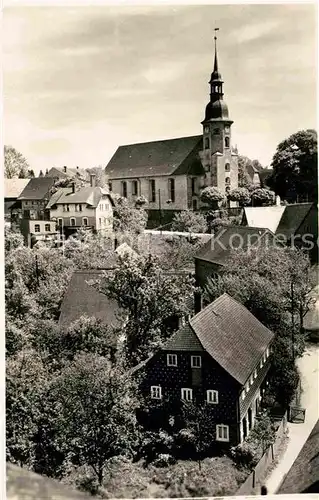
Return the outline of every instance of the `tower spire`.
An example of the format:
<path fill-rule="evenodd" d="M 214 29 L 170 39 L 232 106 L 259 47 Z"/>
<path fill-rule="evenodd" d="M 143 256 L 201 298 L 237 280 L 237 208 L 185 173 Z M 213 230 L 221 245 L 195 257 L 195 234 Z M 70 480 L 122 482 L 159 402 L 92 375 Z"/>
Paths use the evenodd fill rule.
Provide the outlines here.
<path fill-rule="evenodd" d="M 219 28 L 215 28 L 214 31 L 215 33 L 214 38 L 215 54 L 214 63 L 214 67 L 213 72 L 216 73 L 214 72 L 218 73 L 218 67 L 217 50 L 217 31 L 219 31 Z"/>

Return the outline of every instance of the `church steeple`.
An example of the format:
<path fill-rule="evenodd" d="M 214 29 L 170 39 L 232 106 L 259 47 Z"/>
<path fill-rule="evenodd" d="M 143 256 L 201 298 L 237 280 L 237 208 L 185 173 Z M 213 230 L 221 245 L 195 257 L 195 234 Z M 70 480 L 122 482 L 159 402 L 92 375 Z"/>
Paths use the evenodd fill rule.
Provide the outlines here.
<path fill-rule="evenodd" d="M 217 44 L 217 39 L 216 32 L 219 28 L 215 28 L 214 45 L 215 45 L 214 62 L 214 66 L 209 83 L 210 85 L 210 101 L 206 107 L 205 120 L 215 119 L 222 118 L 228 118 L 228 109 L 226 104 L 223 100 L 224 93 L 223 92 L 223 82 L 221 74 L 218 67 Z"/>

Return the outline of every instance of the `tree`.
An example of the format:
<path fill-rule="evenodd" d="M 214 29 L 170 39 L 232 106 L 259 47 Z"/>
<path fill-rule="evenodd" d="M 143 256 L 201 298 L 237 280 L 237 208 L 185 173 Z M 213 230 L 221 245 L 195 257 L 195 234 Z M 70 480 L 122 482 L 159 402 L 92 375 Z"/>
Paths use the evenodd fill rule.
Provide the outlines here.
<path fill-rule="evenodd" d="M 273 172 L 268 181 L 269 186 L 283 199 L 288 199 L 291 203 L 299 200 L 317 201 L 318 195 L 318 183 L 313 180 L 318 179 L 317 154 L 317 134 L 315 130 L 303 130 L 293 134 L 278 145 L 272 161 Z"/>
<path fill-rule="evenodd" d="M 160 247 L 161 253 L 158 257 L 160 266 L 162 270 L 169 271 L 189 269 L 193 268 L 194 257 L 204 243 L 197 237 L 186 238 L 185 236 L 179 236 L 175 235 L 171 240 L 165 242 L 161 241 Z"/>
<path fill-rule="evenodd" d="M 109 267 L 110 259 L 113 263 L 114 258 L 113 247 L 113 242 L 111 238 L 99 234 L 97 235 L 85 229 L 83 230 L 80 229 L 75 236 L 70 237 L 65 243 L 64 248 L 64 256 L 72 261 L 74 265 L 77 269 L 96 269 Z"/>
<path fill-rule="evenodd" d="M 225 195 L 216 187 L 214 187 L 210 186 L 205 188 L 201 191 L 200 196 L 201 202 L 206 204 L 212 209 L 218 209 L 218 207 L 219 203 L 225 201 Z"/>
<path fill-rule="evenodd" d="M 119 196 L 112 195 L 115 205 L 113 209 L 114 227 L 115 232 L 123 233 L 128 232 L 128 233 L 139 234 L 143 232 L 146 226 L 147 220 L 147 212 L 142 208 L 135 208 L 131 206 L 126 198 Z"/>
<path fill-rule="evenodd" d="M 27 177 L 30 178 L 34 178 L 35 176 L 35 174 L 33 169 L 29 169 L 31 170 L 28 170 Z"/>
<path fill-rule="evenodd" d="M 6 178 L 10 178 L 21 177 L 26 178 L 28 173 L 28 169 L 29 165 L 25 157 L 19 152 L 11 146 L 6 146 L 5 144 L 4 149 L 4 174 Z"/>
<path fill-rule="evenodd" d="M 40 170 L 38 178 L 39 177 L 44 177 L 43 171 L 41 170 Z"/>
<path fill-rule="evenodd" d="M 104 283 L 99 286 L 99 290 L 110 298 L 117 300 L 120 307 L 127 311 L 128 316 L 125 328 L 125 350 L 128 364 L 133 366 L 150 354 L 154 348 L 159 346 L 172 332 L 173 324 L 172 319 L 188 313 L 187 299 L 193 292 L 193 282 L 188 276 L 173 275 L 163 273 L 156 259 L 151 256 L 135 256 L 127 255 L 120 259 L 120 264 Z"/>
<path fill-rule="evenodd" d="M 268 189 L 264 188 L 257 188 L 251 192 L 251 198 L 253 207 L 254 206 L 264 206 L 273 205 L 275 202 L 275 193 L 272 191 Z"/>
<path fill-rule="evenodd" d="M 209 302 L 226 292 L 247 307 L 249 311 L 276 335 L 273 348 L 273 362 L 270 374 L 272 393 L 280 404 L 287 405 L 295 391 L 298 374 L 295 365 L 295 358 L 303 354 L 305 343 L 305 339 L 302 326 L 302 316 L 309 306 L 309 290 L 311 286 L 309 279 L 309 260 L 299 249 L 274 247 L 270 248 L 264 247 L 232 251 L 228 262 L 217 280 L 209 279 L 206 289 L 207 298 Z M 293 287 L 294 293 L 290 293 Z"/>
<path fill-rule="evenodd" d="M 207 230 L 207 225 L 205 217 L 201 214 L 188 210 L 186 210 L 175 214 L 171 226 L 172 231 L 188 232 L 195 233 L 205 233 Z"/>
<path fill-rule="evenodd" d="M 240 207 L 244 206 L 249 205 L 251 201 L 251 196 L 248 189 L 244 187 L 239 187 L 230 191 L 228 195 L 228 199 L 231 201 L 238 202 Z"/>
<path fill-rule="evenodd" d="M 266 453 L 267 448 L 275 442 L 275 427 L 267 411 L 263 411 L 259 417 L 255 425 L 251 430 L 246 442 L 256 442 L 260 445 L 262 450 L 262 454 Z"/>
<path fill-rule="evenodd" d="M 136 441 L 136 426 L 135 411 L 137 404 L 136 390 L 127 373 L 122 368 L 120 364 L 112 365 L 108 359 L 92 354 L 78 354 L 73 361 L 66 366 L 54 382 L 54 393 L 59 415 L 56 423 L 60 447 L 68 453 L 73 465 L 89 465 L 94 470 L 100 486 L 102 484 L 106 463 L 109 458 L 120 455 L 131 454 Z"/>

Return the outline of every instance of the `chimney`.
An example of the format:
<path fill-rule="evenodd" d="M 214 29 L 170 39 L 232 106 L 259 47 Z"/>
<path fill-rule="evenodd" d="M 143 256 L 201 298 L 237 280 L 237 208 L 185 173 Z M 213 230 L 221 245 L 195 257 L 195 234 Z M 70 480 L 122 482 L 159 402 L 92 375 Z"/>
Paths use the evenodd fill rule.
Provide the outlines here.
<path fill-rule="evenodd" d="M 78 171 L 79 170 L 79 166 L 76 166 L 76 170 Z"/>
<path fill-rule="evenodd" d="M 195 314 L 199 313 L 201 311 L 202 307 L 202 298 L 201 291 L 197 290 L 194 293 L 194 304 Z"/>
<path fill-rule="evenodd" d="M 72 192 L 74 195 L 75 191 L 75 182 L 72 182 Z"/>
<path fill-rule="evenodd" d="M 68 172 L 67 171 L 67 166 L 64 166 L 63 169 L 64 173 Z"/>
<path fill-rule="evenodd" d="M 95 187 L 96 181 L 96 175 L 94 174 L 90 174 L 90 183 L 91 187 Z"/>

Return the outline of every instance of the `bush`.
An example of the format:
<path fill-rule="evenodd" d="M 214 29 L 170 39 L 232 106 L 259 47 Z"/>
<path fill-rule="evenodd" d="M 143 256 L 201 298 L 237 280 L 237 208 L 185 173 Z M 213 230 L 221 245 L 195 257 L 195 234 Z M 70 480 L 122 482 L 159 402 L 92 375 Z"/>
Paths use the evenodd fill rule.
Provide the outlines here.
<path fill-rule="evenodd" d="M 166 454 L 161 453 L 161 454 L 157 455 L 159 456 L 154 460 L 153 465 L 157 467 L 167 467 L 176 463 L 176 459 L 171 455 L 166 453 Z"/>
<path fill-rule="evenodd" d="M 195 233 L 205 233 L 207 230 L 207 225 L 205 217 L 201 214 L 188 210 L 175 214 L 172 223 L 172 231 L 188 232 Z"/>
<path fill-rule="evenodd" d="M 152 462 L 157 459 L 161 456 L 165 455 L 169 455 L 173 447 L 174 441 L 173 437 L 166 432 L 161 430 L 162 431 L 156 432 L 149 431 L 144 433 L 140 447 L 140 456 L 144 458 L 148 463 Z"/>
<path fill-rule="evenodd" d="M 239 465 L 247 468 L 253 470 L 257 464 L 261 457 L 260 450 L 254 443 L 246 441 L 230 449 L 230 455 L 233 460 Z"/>

